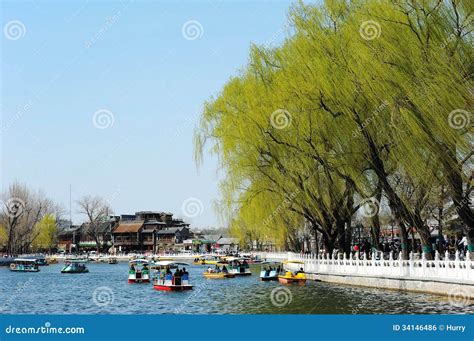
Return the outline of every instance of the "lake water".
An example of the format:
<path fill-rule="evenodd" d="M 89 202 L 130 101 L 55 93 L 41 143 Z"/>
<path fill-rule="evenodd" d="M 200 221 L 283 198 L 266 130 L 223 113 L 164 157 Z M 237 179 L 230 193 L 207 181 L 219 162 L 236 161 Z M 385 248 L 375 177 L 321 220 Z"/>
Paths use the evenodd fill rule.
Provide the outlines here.
<path fill-rule="evenodd" d="M 22 273 L 12 272 L 6 267 L 0 267 L 0 313 L 5 314 L 179 314 L 356 314 L 474 313 L 474 306 L 457 307 L 450 304 L 447 298 L 431 295 L 356 287 L 311 281 L 307 282 L 305 286 L 283 286 L 276 282 L 260 282 L 258 276 L 260 268 L 252 265 L 252 276 L 220 280 L 205 279 L 202 275 L 207 266 L 192 266 L 188 267 L 194 290 L 183 292 L 166 292 L 154 290 L 152 284 L 127 284 L 128 264 L 124 262 L 115 265 L 88 263 L 89 273 L 84 274 L 61 274 L 62 263 L 43 267 L 39 273 Z"/>

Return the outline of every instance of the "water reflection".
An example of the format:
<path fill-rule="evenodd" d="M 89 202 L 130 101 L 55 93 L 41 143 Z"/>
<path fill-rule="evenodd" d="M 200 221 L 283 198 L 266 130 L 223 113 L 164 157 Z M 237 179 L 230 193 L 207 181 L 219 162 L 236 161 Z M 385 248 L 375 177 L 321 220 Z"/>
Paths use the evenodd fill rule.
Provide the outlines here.
<path fill-rule="evenodd" d="M 0 313 L 29 314 L 175 314 L 369 314 L 468 313 L 474 313 L 474 306 L 459 307 L 451 306 L 446 298 L 432 295 L 357 287 L 309 281 L 305 286 L 285 286 L 289 290 L 283 291 L 275 289 L 282 287 L 276 282 L 259 282 L 258 277 L 259 267 L 252 268 L 253 275 L 240 278 L 220 280 L 209 280 L 202 277 L 205 266 L 191 266 L 189 270 L 194 290 L 186 292 L 164 292 L 153 290 L 152 284 L 127 284 L 128 267 L 126 263 L 120 263 L 116 265 L 102 264 L 87 264 L 90 272 L 86 274 L 60 274 L 61 264 L 42 267 L 40 273 L 14 273 L 5 268 L 0 268 L 0 301 L 5 303 Z"/>

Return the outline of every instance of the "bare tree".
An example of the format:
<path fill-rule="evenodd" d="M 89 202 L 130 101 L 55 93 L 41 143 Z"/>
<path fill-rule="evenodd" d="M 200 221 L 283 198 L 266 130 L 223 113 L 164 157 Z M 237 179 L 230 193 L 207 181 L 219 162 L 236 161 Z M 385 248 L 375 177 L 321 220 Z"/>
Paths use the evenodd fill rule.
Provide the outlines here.
<path fill-rule="evenodd" d="M 10 186 L 6 192 L 2 194 L 2 204 L 0 218 L 0 224 L 3 225 L 7 233 L 7 246 L 6 250 L 8 254 L 13 255 L 21 253 L 29 252 L 33 241 L 37 236 L 39 232 L 37 225 L 43 218 L 46 214 L 60 214 L 61 210 L 51 199 L 47 198 L 42 191 L 33 191 L 27 188 L 25 184 L 15 183 Z"/>
<path fill-rule="evenodd" d="M 97 251 L 105 250 L 107 242 L 110 236 L 110 230 L 106 231 L 103 230 L 103 224 L 108 223 L 108 216 L 113 213 L 112 209 L 106 200 L 98 196 L 91 196 L 90 195 L 82 197 L 77 203 L 79 206 L 79 213 L 86 215 L 88 220 L 85 226 L 85 233 L 96 242 Z"/>

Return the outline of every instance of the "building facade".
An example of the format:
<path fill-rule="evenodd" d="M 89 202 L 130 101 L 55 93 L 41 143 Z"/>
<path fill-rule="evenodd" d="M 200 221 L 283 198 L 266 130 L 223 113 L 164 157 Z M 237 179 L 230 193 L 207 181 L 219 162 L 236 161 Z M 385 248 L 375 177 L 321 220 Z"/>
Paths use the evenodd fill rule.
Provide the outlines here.
<path fill-rule="evenodd" d="M 123 215 L 113 233 L 113 248 L 115 252 L 129 252 L 134 251 L 147 252 L 160 252 L 175 250 L 175 244 L 179 244 L 190 236 L 189 225 L 181 219 L 174 219 L 172 213 L 155 211 L 142 211 L 134 213 L 136 215 Z"/>

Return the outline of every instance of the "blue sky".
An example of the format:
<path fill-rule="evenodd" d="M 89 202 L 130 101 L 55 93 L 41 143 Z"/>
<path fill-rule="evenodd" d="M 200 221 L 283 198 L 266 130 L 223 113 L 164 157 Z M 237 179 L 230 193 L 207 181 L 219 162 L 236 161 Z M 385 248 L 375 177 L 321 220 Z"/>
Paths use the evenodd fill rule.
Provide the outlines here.
<path fill-rule="evenodd" d="M 194 228 L 221 225 L 213 209 L 213 202 L 219 198 L 218 185 L 219 174 L 216 160 L 208 156 L 199 171 L 194 164 L 192 138 L 204 101 L 217 94 L 227 80 L 247 63 L 250 43 L 278 44 L 285 36 L 284 30 L 291 1 L 91 1 L 2 1 L 1 74 L 1 182 L 3 191 L 14 181 L 22 182 L 35 189 L 40 189 L 69 210 L 69 185 L 72 185 L 73 200 L 87 194 L 99 195 L 108 200 L 117 214 L 133 213 L 139 210 L 167 210 L 191 222 Z M 76 223 L 82 220 L 73 204 L 73 219 Z M 183 212 L 183 203 L 192 203 L 184 208 L 189 212 Z"/>

